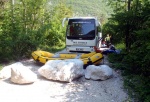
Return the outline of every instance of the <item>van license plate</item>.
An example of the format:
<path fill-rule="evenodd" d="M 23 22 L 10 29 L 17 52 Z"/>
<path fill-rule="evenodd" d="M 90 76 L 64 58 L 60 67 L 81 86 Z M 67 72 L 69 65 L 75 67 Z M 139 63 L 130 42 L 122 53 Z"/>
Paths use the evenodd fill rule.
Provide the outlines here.
<path fill-rule="evenodd" d="M 83 49 L 81 48 L 76 48 L 76 51 L 83 51 Z"/>

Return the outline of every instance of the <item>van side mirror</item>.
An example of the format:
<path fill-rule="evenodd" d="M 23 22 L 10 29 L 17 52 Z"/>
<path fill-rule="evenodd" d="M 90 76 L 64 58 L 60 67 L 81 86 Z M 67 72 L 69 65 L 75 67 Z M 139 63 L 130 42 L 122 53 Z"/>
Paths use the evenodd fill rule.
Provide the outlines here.
<path fill-rule="evenodd" d="M 64 27 L 64 24 L 67 19 L 68 21 L 68 18 L 64 18 L 62 22 L 62 26 Z"/>

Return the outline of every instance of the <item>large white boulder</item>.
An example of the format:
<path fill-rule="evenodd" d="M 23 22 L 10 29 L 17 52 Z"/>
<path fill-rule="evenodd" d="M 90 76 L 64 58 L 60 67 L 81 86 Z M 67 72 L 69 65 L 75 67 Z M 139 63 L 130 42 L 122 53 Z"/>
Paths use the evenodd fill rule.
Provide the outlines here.
<path fill-rule="evenodd" d="M 27 67 L 22 64 L 18 65 L 20 64 L 11 66 L 11 76 L 10 80 L 14 83 L 19 84 L 26 84 L 35 82 L 37 79 L 37 75 L 33 72 Z"/>
<path fill-rule="evenodd" d="M 16 63 L 11 64 L 2 68 L 2 70 L 0 72 L 0 78 L 2 79 L 6 79 L 11 77 L 11 67 L 16 66 L 24 65 L 20 62 L 16 62 Z"/>
<path fill-rule="evenodd" d="M 112 77 L 113 73 L 113 70 L 107 65 L 103 65 L 97 66 L 93 65 L 89 65 L 89 67 L 88 65 L 85 71 L 85 77 L 86 79 L 99 80 L 105 80 Z"/>
<path fill-rule="evenodd" d="M 71 82 L 71 81 L 84 75 L 83 63 L 84 62 L 78 59 L 69 59 L 67 60 L 50 60 L 44 65 L 40 68 L 39 67 L 38 71 L 40 74 L 42 76 L 46 78 L 51 80 L 55 80 L 67 82 Z"/>

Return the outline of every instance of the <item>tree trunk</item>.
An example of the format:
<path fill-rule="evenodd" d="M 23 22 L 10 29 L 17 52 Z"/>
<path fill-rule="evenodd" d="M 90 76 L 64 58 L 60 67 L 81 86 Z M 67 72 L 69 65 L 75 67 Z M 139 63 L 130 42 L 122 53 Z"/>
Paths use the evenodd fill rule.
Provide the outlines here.
<path fill-rule="evenodd" d="M 127 26 L 126 31 L 126 35 L 125 39 L 126 45 L 126 51 L 129 51 L 130 49 L 130 42 L 129 38 L 130 34 L 130 27 L 128 19 L 127 21 L 127 25 L 126 28 Z M 128 0 L 128 5 L 126 6 L 128 6 L 127 10 L 129 13 L 130 9 L 131 0 Z"/>

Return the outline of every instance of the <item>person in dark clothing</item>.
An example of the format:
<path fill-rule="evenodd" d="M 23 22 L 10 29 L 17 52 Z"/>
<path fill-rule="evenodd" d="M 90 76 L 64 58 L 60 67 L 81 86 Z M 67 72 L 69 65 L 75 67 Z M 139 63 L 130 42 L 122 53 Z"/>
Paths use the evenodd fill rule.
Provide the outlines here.
<path fill-rule="evenodd" d="M 105 40 L 107 47 L 109 47 L 109 45 L 111 42 L 110 41 L 111 37 L 108 33 L 107 36 L 106 35 Z"/>
<path fill-rule="evenodd" d="M 115 46 L 110 43 L 109 46 L 110 50 L 116 50 Z"/>
<path fill-rule="evenodd" d="M 109 44 L 109 49 L 102 52 L 102 54 L 115 53 L 116 53 L 116 49 L 115 46 L 110 43 Z"/>

